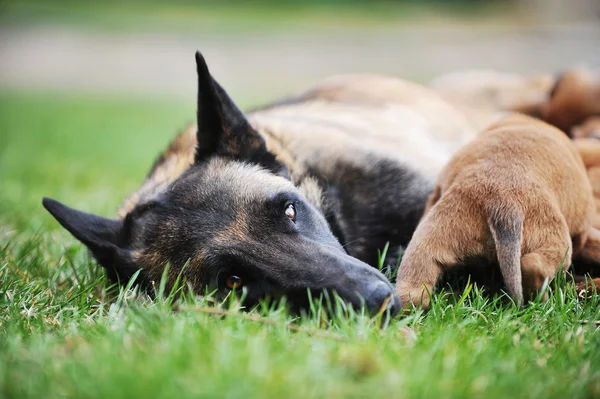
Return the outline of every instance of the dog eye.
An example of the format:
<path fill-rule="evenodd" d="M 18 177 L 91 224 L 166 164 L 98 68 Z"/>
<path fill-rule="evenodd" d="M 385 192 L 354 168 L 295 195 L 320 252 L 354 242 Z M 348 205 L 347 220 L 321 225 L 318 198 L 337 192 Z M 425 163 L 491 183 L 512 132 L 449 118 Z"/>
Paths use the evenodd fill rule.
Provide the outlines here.
<path fill-rule="evenodd" d="M 296 213 L 295 206 L 292 204 L 288 204 L 286 207 L 285 212 L 286 216 L 292 221 L 295 222 L 296 220 Z"/>
<path fill-rule="evenodd" d="M 233 275 L 229 277 L 228 277 L 226 281 L 226 285 L 229 289 L 233 290 L 235 288 L 241 288 L 243 284 L 243 281 L 239 276 Z"/>

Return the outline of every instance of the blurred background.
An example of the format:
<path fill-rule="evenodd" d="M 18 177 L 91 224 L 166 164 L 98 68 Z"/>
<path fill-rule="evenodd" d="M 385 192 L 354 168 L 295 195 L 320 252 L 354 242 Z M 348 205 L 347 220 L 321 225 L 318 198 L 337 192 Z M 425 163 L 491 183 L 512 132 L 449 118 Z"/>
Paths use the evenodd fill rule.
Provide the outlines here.
<path fill-rule="evenodd" d="M 383 72 L 421 81 L 447 71 L 469 68 L 491 68 L 519 72 L 554 71 L 576 64 L 600 65 L 600 0 L 398 0 L 394 1 L 322 0 L 263 1 L 205 0 L 113 0 L 99 1 L 65 0 L 0 0 L 0 86 L 25 89 L 153 95 L 191 99 L 195 90 L 193 53 L 198 48 L 204 53 L 213 72 L 233 95 L 246 97 L 251 92 L 252 101 L 266 100 L 304 87 L 321 77 L 342 72 Z"/>
<path fill-rule="evenodd" d="M 600 68 L 600 0 L 398 0 L 394 1 L 320 0 L 265 1 L 236 0 L 102 0 L 0 0 L 0 242 L 20 231 L 44 231 L 58 226 L 41 208 L 41 196 L 51 196 L 81 209 L 111 216 L 125 196 L 139 185 L 152 162 L 177 131 L 194 120 L 196 85 L 194 51 L 201 49 L 213 73 L 242 108 L 256 106 L 302 89 L 328 75 L 346 72 L 384 72 L 424 83 L 439 74 L 462 69 L 492 68 L 510 72 L 556 72 L 577 64 Z"/>

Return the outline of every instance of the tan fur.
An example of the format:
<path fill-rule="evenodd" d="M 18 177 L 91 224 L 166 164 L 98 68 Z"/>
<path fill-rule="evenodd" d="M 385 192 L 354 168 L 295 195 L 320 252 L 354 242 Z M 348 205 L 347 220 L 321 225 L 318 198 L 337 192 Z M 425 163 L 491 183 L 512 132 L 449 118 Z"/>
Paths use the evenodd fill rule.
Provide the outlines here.
<path fill-rule="evenodd" d="M 454 105 L 467 109 L 476 110 L 516 111 L 522 111 L 536 107 L 547 101 L 555 80 L 550 74 L 522 75 L 511 73 L 506 73 L 493 70 L 467 70 L 443 75 L 435 79 L 430 83 L 429 87 L 442 95 L 442 97 Z"/>
<path fill-rule="evenodd" d="M 539 291 L 545 279 L 551 279 L 561 267 L 565 270 L 569 268 L 574 253 L 600 261 L 600 233 L 590 226 L 594 210 L 592 192 L 581 157 L 572 142 L 559 130 L 535 119 L 520 115 L 512 115 L 488 129 L 458 152 L 439 176 L 436 189 L 405 253 L 398 273 L 397 292 L 405 306 L 413 303 L 428 307 L 430 301 L 426 291 L 432 291 L 442 271 L 470 257 L 482 257 L 498 260 L 509 293 L 516 302 L 522 302 Z"/>
<path fill-rule="evenodd" d="M 176 137 L 167 149 L 155 163 L 152 168 L 148 176 L 140 188 L 134 193 L 129 196 L 119 210 L 117 214 L 118 218 L 124 218 L 136 205 L 147 201 L 156 194 L 165 189 L 168 185 L 174 181 L 186 170 L 191 166 L 194 160 L 195 148 L 197 143 L 196 134 L 196 125 L 190 125 L 176 136 Z"/>
<path fill-rule="evenodd" d="M 182 282 L 184 280 L 192 287 L 201 287 L 204 276 L 205 268 L 204 251 L 199 251 L 196 256 L 187 261 L 185 268 L 180 269 L 171 267 L 167 273 L 168 278 L 166 286 L 167 290 L 171 290 L 175 281 L 179 278 Z M 156 251 L 151 248 L 143 251 L 137 251 L 133 253 L 133 258 L 138 266 L 143 269 L 149 281 L 160 281 L 164 272 L 164 267 L 169 264 L 168 259 L 161 255 L 161 251 Z M 162 267 L 157 267 L 158 264 Z"/>
<path fill-rule="evenodd" d="M 374 105 L 396 104 L 406 106 L 419 113 L 427 116 L 430 122 L 435 124 L 441 132 L 448 132 L 448 126 L 464 127 L 466 123 L 472 128 L 480 130 L 498 119 L 497 109 L 483 109 L 479 106 L 475 107 L 459 101 L 450 101 L 438 92 L 415 83 L 389 76 L 374 74 L 349 74 L 334 76 L 324 80 L 300 96 L 306 99 L 317 98 L 332 101 L 357 102 Z"/>
<path fill-rule="evenodd" d="M 587 171 L 588 177 L 592 187 L 596 206 L 596 213 L 592 223 L 595 228 L 600 228 L 600 140 L 592 138 L 580 138 L 572 140 L 578 150 L 582 158 L 584 164 Z"/>
<path fill-rule="evenodd" d="M 255 111 L 247 115 L 251 124 L 265 140 L 268 148 L 288 169 L 293 182 L 315 206 L 320 207 L 321 191 L 315 180 L 305 175 L 309 163 L 317 163 L 321 170 L 334 170 L 338 161 L 359 165 L 364 164 L 371 155 L 403 161 L 420 167 L 423 173 L 433 179 L 458 148 L 475 136 L 482 122 L 474 123 L 432 91 L 419 85 L 388 76 L 366 75 L 342 75 L 326 79 L 301 94 L 288 104 L 284 103 Z M 138 204 L 147 201 L 177 179 L 193 162 L 196 143 L 196 125 L 190 125 L 179 134 L 161 157 L 157 160 L 148 177 L 139 190 L 129 196 L 118 212 L 118 217 L 123 217 Z M 495 119 L 497 115 L 486 120 L 485 125 Z"/>
<path fill-rule="evenodd" d="M 600 115 L 595 117 L 591 117 L 587 119 L 580 125 L 574 127 L 571 131 L 571 135 L 574 139 L 581 138 L 589 138 L 600 139 Z"/>
<path fill-rule="evenodd" d="M 249 219 L 247 215 L 241 212 L 235 216 L 235 220 L 228 226 L 222 230 L 218 231 L 215 235 L 212 240 L 212 245 L 228 245 L 232 242 L 242 242 L 242 243 L 248 239 L 250 227 L 248 224 Z"/>
<path fill-rule="evenodd" d="M 576 68 L 565 72 L 561 76 L 553 90 L 553 94 L 549 102 L 543 105 L 541 109 L 541 115 L 542 119 L 568 133 L 576 126 L 582 123 L 591 116 L 600 115 L 600 75 L 590 70 L 583 68 Z"/>
<path fill-rule="evenodd" d="M 266 140 L 268 149 L 277 154 L 278 158 L 293 170 L 302 169 L 307 160 L 319 162 L 320 169 L 326 170 L 337 166 L 331 161 L 340 159 L 360 165 L 372 153 L 385 158 L 391 158 L 419 166 L 432 180 L 456 150 L 475 136 L 480 127 L 498 119 L 498 115 L 490 116 L 484 121 L 473 121 L 432 91 L 420 85 L 384 75 L 357 74 L 334 76 L 319 83 L 303 93 L 276 106 L 256 111 L 248 115 L 249 121 Z M 329 153 L 335 156 L 324 156 Z"/>
<path fill-rule="evenodd" d="M 292 162 L 291 171 L 302 171 L 308 163 L 316 163 L 319 169 L 330 175 L 336 167 L 336 162 L 343 162 L 348 164 L 363 165 L 370 158 L 390 158 L 413 165 L 419 165 L 425 175 L 433 179 L 454 152 L 464 143 L 475 136 L 475 130 L 466 126 L 457 129 L 456 125 L 448 124 L 445 129 L 439 129 L 427 118 L 408 107 L 391 104 L 384 106 L 371 106 L 359 104 L 331 103 L 320 100 L 314 100 L 308 103 L 288 106 L 249 115 L 250 122 L 264 137 L 269 150 L 275 152 L 282 161 Z"/>

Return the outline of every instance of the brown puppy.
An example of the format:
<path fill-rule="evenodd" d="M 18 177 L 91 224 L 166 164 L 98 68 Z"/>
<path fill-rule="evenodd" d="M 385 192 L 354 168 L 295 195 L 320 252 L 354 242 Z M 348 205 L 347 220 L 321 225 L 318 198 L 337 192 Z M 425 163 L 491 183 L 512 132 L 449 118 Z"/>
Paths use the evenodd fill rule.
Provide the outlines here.
<path fill-rule="evenodd" d="M 592 187 L 595 203 L 596 212 L 593 219 L 592 223 L 595 228 L 600 228 L 600 140 L 592 138 L 577 138 L 572 141 L 578 150 L 581 156 L 588 175 L 588 177 Z"/>
<path fill-rule="evenodd" d="M 412 303 L 429 307 L 429 298 L 427 291 L 431 292 L 442 272 L 468 258 L 483 257 L 498 261 L 508 292 L 515 302 L 521 303 L 531 295 L 538 292 L 547 278 L 552 278 L 561 267 L 565 270 L 570 267 L 573 251 L 593 260 L 600 259 L 599 232 L 590 226 L 594 210 L 592 192 L 581 157 L 572 142 L 558 129 L 530 117 L 515 114 L 509 116 L 489 128 L 455 154 L 438 178 L 436 189 L 430 198 L 424 214 L 403 257 L 398 274 L 396 290 L 404 307 Z"/>
<path fill-rule="evenodd" d="M 570 135 L 574 135 L 572 129 L 588 120 L 592 116 L 600 116 L 600 76 L 592 71 L 584 68 L 576 68 L 564 72 L 557 81 L 552 91 L 549 101 L 541 106 L 540 115 L 543 120 L 557 127 Z"/>

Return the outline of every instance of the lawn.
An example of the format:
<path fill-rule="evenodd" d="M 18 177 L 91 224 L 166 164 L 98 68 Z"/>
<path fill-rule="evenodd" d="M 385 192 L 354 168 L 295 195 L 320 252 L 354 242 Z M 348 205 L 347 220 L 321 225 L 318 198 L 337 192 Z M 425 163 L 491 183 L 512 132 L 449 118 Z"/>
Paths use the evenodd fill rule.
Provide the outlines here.
<path fill-rule="evenodd" d="M 432 310 L 425 314 L 416 310 L 380 329 L 379 322 L 357 313 L 329 319 L 319 315 L 295 319 L 282 309 L 263 309 L 249 314 L 237 312 L 233 303 L 227 315 L 216 314 L 210 298 L 166 296 L 154 302 L 132 291 L 109 292 L 102 272 L 78 242 L 69 236 L 41 207 L 41 196 L 52 196 L 70 205 L 107 216 L 113 215 L 121 200 L 139 184 L 153 159 L 176 131 L 194 117 L 193 101 L 183 104 L 158 100 L 4 92 L 0 93 L 0 397 L 12 398 L 259 397 L 401 397 L 569 398 L 600 397 L 600 332 L 594 321 L 600 320 L 599 298 L 580 304 L 564 282 L 551 285 L 550 300 L 519 310 L 494 297 L 485 297 L 476 288 L 452 295 L 443 292 L 435 296 Z"/>
<path fill-rule="evenodd" d="M 515 4 L 499 2 L 487 2 L 476 0 L 406 0 L 400 1 L 320 0 L 298 0 L 294 1 L 258 0 L 250 2 L 242 0 L 175 0 L 168 2 L 156 0 L 112 0 L 108 6 L 106 2 L 85 2 L 74 0 L 8 0 L 0 4 L 0 21 L 9 26 L 58 24 L 87 29 L 93 28 L 111 32 L 146 31 L 204 32 L 226 34 L 244 32 L 270 32 L 282 30 L 302 33 L 344 28 L 397 28 L 401 26 L 448 23 L 456 23 L 456 19 L 474 24 L 482 24 L 500 20 L 504 23 L 515 22 L 509 17 L 515 8 Z"/>

